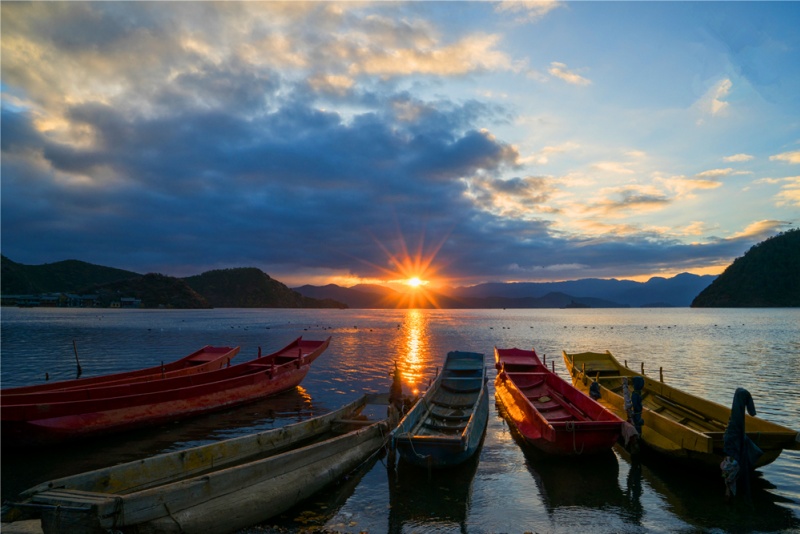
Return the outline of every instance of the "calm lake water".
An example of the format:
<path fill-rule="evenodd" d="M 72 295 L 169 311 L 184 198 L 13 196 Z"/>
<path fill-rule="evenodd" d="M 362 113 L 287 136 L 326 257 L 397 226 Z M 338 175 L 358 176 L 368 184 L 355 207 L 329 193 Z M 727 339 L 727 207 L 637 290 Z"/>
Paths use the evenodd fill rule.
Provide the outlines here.
<path fill-rule="evenodd" d="M 2 499 L 10 499 L 29 486 L 56 477 L 279 426 L 329 411 L 365 392 L 388 392 L 395 361 L 404 375 L 406 391 L 424 390 L 449 350 L 482 351 L 491 367 L 494 347 L 536 348 L 566 378 L 560 351 L 609 350 L 632 367 L 655 374 L 662 366 L 667 383 L 729 406 L 737 386 L 751 391 L 759 416 L 800 430 L 800 404 L 797 381 L 800 371 L 800 309 L 697 310 L 693 309 L 529 310 L 253 310 L 225 309 L 190 311 L 54 309 L 2 309 L 2 314 L 2 387 L 39 383 L 48 372 L 51 380 L 75 378 L 74 339 L 85 376 L 149 366 L 177 359 L 207 344 L 240 346 L 239 362 L 281 348 L 299 335 L 311 339 L 333 337 L 329 350 L 315 362 L 301 388 L 239 408 L 39 454 L 2 453 Z M 247 532 L 320 530 L 375 533 L 670 532 L 800 532 L 800 453 L 786 450 L 776 462 L 757 471 L 751 502 L 726 503 L 720 473 L 692 472 L 656 461 L 635 462 L 618 449 L 598 458 L 562 461 L 540 456 L 520 444 L 492 402 L 486 438 L 477 460 L 452 471 L 428 473 L 401 464 L 396 471 L 387 469 L 385 458 L 377 457 L 347 479 L 301 506 Z"/>

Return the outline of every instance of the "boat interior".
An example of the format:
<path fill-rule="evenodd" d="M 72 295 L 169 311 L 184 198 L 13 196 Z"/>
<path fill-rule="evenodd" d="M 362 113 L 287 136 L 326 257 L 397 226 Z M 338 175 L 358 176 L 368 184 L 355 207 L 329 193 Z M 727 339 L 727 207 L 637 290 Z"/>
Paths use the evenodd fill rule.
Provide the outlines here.
<path fill-rule="evenodd" d="M 438 388 L 434 395 L 425 401 L 427 410 L 412 434 L 424 436 L 445 436 L 460 437 L 467 427 L 479 399 L 484 383 L 484 362 L 473 359 L 452 359 L 445 368 Z"/>
<path fill-rule="evenodd" d="M 550 422 L 557 423 L 572 421 L 585 421 L 590 419 L 586 414 L 555 389 L 552 383 L 553 379 L 561 380 L 560 378 L 547 372 L 506 372 L 509 378 L 540 414 Z"/>

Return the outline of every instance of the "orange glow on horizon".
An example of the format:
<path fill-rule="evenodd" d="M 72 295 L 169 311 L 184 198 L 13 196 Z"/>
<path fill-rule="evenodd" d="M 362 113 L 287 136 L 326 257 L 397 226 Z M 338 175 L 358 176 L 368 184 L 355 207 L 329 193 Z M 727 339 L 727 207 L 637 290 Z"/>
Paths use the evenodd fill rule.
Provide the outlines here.
<path fill-rule="evenodd" d="M 699 276 L 710 275 L 718 276 L 727 268 L 729 264 L 722 265 L 710 266 L 702 268 L 697 268 L 686 270 L 656 272 L 648 274 L 635 276 L 627 276 L 619 277 L 619 279 L 630 280 L 637 282 L 646 282 L 654 277 L 672 278 L 685 272 Z"/>
<path fill-rule="evenodd" d="M 441 264 L 435 265 L 434 260 L 446 240 L 447 236 L 434 246 L 425 248 L 424 235 L 415 251 L 410 251 L 402 234 L 397 239 L 400 246 L 399 252 L 392 252 L 376 238 L 376 242 L 386 255 L 389 268 L 366 260 L 361 260 L 378 271 L 377 276 L 364 278 L 352 274 L 347 277 L 351 283 L 350 287 L 360 284 L 373 284 L 392 289 L 396 292 L 387 294 L 383 302 L 385 306 L 399 309 L 432 308 L 441 308 L 441 295 L 437 290 L 453 286 L 460 283 L 467 287 L 488 282 L 465 278 L 454 278 L 440 275 Z M 728 263 L 703 267 L 660 271 L 630 276 L 623 275 L 612 278 L 645 283 L 653 277 L 671 278 L 686 272 L 696 275 L 720 275 L 726 268 Z M 565 279 L 522 279 L 506 280 L 505 283 L 538 283 L 571 281 L 591 277 L 588 272 L 584 277 L 577 277 Z"/>
<path fill-rule="evenodd" d="M 436 294 L 431 289 L 437 285 L 437 274 L 439 267 L 434 264 L 434 260 L 445 241 L 446 236 L 435 246 L 425 251 L 424 239 L 421 239 L 416 251 L 410 251 L 403 236 L 399 235 L 400 253 L 391 253 L 384 244 L 377 242 L 388 258 L 389 268 L 367 262 L 371 266 L 383 272 L 385 276 L 383 284 L 398 291 L 396 295 L 387 296 L 387 305 L 400 309 L 429 308 L 440 308 Z"/>

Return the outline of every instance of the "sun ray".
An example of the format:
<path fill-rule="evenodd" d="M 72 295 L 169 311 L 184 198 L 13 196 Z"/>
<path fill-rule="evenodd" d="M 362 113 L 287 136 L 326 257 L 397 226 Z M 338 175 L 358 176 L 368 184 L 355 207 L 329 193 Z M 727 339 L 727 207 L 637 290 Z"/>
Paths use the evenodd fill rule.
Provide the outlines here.
<path fill-rule="evenodd" d="M 393 305 L 397 308 L 440 308 L 436 293 L 428 285 L 434 286 L 441 266 L 434 263 L 448 236 L 445 236 L 432 247 L 426 247 L 425 234 L 421 236 L 412 253 L 404 235 L 398 231 L 397 247 L 399 251 L 395 252 L 391 250 L 383 243 L 373 236 L 377 245 L 385 254 L 390 267 L 382 266 L 366 260 L 360 260 L 385 275 L 385 281 L 398 291 L 398 296 L 386 297 L 393 301 L 385 303 Z"/>

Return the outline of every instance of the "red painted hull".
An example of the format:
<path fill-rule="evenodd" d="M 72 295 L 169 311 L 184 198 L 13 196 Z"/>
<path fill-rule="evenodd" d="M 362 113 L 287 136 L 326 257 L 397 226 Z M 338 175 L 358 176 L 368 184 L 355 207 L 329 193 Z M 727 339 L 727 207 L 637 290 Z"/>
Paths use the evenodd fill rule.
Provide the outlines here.
<path fill-rule="evenodd" d="M 43 445 L 156 424 L 251 402 L 298 386 L 308 372 L 311 364 L 328 346 L 330 338 L 324 341 L 305 341 L 298 337 L 292 344 L 273 354 L 223 369 L 190 376 L 179 377 L 152 382 L 125 384 L 110 388 L 87 388 L 81 392 L 94 397 L 75 401 L 3 407 L 2 412 L 2 433 L 4 445 Z"/>
<path fill-rule="evenodd" d="M 495 349 L 496 362 L 500 369 L 495 383 L 496 395 L 504 408 L 506 418 L 529 444 L 548 454 L 567 455 L 594 454 L 609 450 L 617 442 L 624 422 L 602 406 L 544 367 L 535 352 L 516 349 Z"/>
<path fill-rule="evenodd" d="M 7 402 L 17 404 L 22 403 L 15 401 L 11 402 L 11 398 L 21 395 L 53 391 L 77 389 L 81 388 L 157 380 L 215 370 L 230 365 L 230 361 L 239 351 L 239 347 L 217 347 L 207 346 L 185 357 L 165 365 L 131 371 L 64 381 L 48 382 L 43 384 L 1 389 L 0 393 L 3 404 Z"/>

